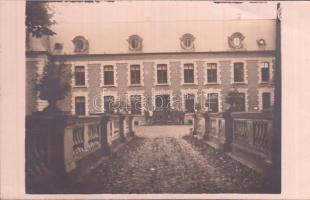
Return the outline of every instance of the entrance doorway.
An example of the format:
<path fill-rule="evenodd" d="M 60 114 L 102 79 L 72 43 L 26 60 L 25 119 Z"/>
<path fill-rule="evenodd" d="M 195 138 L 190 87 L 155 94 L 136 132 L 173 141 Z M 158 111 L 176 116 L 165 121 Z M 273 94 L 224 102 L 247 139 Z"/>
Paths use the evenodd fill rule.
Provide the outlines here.
<path fill-rule="evenodd" d="M 156 95 L 155 98 L 155 106 L 156 110 L 162 110 L 166 111 L 170 109 L 170 95 Z"/>

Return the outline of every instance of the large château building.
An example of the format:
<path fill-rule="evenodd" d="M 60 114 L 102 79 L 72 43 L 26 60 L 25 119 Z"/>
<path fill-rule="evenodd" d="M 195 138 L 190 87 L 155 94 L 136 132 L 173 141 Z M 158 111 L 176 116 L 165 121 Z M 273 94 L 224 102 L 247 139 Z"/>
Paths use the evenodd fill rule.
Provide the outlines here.
<path fill-rule="evenodd" d="M 58 107 L 73 114 L 84 115 L 100 112 L 109 112 L 120 103 L 129 107 L 132 113 L 143 116 L 143 110 L 163 107 L 180 110 L 190 113 L 194 111 L 195 105 L 199 105 L 204 109 L 213 112 L 220 112 L 228 109 L 224 99 L 231 90 L 237 90 L 241 93 L 243 100 L 238 107 L 240 111 L 258 111 L 268 108 L 274 104 L 274 84 L 275 48 L 276 27 L 275 20 L 201 20 L 187 22 L 181 21 L 143 21 L 131 22 L 127 25 L 112 22 L 104 25 L 103 29 L 99 29 L 93 24 L 81 24 L 59 23 L 51 27 L 58 35 L 40 38 L 29 38 L 26 57 L 27 89 L 26 113 L 30 115 L 32 111 L 41 110 L 47 105 L 46 101 L 40 100 L 33 90 L 32 79 L 37 75 L 42 74 L 44 65 L 51 60 L 57 63 L 64 63 L 71 71 L 73 75 L 71 80 L 72 88 L 70 93 L 65 99 L 58 102 Z"/>

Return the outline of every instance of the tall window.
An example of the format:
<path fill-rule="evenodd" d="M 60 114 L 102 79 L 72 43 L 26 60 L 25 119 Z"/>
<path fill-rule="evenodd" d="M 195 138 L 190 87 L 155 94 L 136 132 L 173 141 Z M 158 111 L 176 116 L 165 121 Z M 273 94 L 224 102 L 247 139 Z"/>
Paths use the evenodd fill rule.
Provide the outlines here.
<path fill-rule="evenodd" d="M 218 93 L 208 93 L 207 95 L 207 99 L 205 103 L 205 107 L 209 109 L 207 110 L 210 112 L 218 112 L 219 110 L 219 100 Z"/>
<path fill-rule="evenodd" d="M 261 81 L 264 82 L 268 82 L 270 79 L 270 69 L 269 62 L 265 62 L 264 61 L 263 66 L 261 69 Z"/>
<path fill-rule="evenodd" d="M 141 104 L 141 99 L 142 101 L 141 95 L 132 95 L 130 96 L 131 108 L 132 114 L 140 114 L 142 113 Z"/>
<path fill-rule="evenodd" d="M 78 86 L 84 86 L 85 84 L 85 67 L 83 66 L 76 66 L 75 69 L 75 85 Z"/>
<path fill-rule="evenodd" d="M 104 85 L 114 85 L 114 69 L 113 65 L 105 65 L 104 68 Z"/>
<path fill-rule="evenodd" d="M 106 113 L 113 113 L 114 101 L 115 101 L 114 96 L 104 96 L 104 108 Z"/>
<path fill-rule="evenodd" d="M 192 64 L 184 64 L 184 83 L 194 83 L 194 65 Z"/>
<path fill-rule="evenodd" d="M 217 83 L 217 64 L 215 63 L 208 63 L 207 66 L 207 82 L 210 83 Z"/>
<path fill-rule="evenodd" d="M 234 82 L 244 82 L 244 64 L 242 63 L 234 63 Z"/>
<path fill-rule="evenodd" d="M 79 96 L 75 97 L 75 114 L 78 115 L 85 115 L 86 113 L 86 101 L 84 96 Z"/>
<path fill-rule="evenodd" d="M 190 113 L 194 112 L 195 102 L 195 95 L 193 94 L 186 94 L 185 97 L 185 110 L 186 112 L 190 112 Z"/>
<path fill-rule="evenodd" d="M 270 107 L 271 105 L 271 94 L 268 92 L 264 92 L 263 94 L 262 92 L 262 97 L 263 109 L 266 109 Z"/>
<path fill-rule="evenodd" d="M 139 84 L 141 83 L 140 72 L 140 65 L 131 65 L 130 68 L 130 76 L 131 84 Z"/>
<path fill-rule="evenodd" d="M 165 64 L 158 64 L 157 67 L 157 83 L 160 84 L 166 84 L 168 83 L 167 74 L 168 74 L 167 69 L 167 65 Z"/>

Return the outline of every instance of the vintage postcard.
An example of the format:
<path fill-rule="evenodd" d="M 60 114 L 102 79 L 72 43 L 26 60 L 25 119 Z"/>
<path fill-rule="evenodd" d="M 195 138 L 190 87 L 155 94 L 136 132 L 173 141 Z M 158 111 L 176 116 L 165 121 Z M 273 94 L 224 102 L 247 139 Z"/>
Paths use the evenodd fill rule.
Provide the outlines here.
<path fill-rule="evenodd" d="M 283 90 L 283 44 L 286 30 L 283 26 L 284 17 L 293 4 L 280 2 L 174 1 L 31 1 L 19 2 L 17 9 L 24 11 L 21 21 L 24 25 L 21 29 L 22 55 L 23 70 L 19 72 L 22 84 L 22 112 L 17 115 L 22 120 L 21 157 L 18 175 L 25 198 L 136 198 L 259 198 L 282 198 L 284 193 L 283 180 Z M 10 2 L 2 3 L 4 10 L 8 9 Z M 4 89 L 2 97 L 6 98 Z"/>

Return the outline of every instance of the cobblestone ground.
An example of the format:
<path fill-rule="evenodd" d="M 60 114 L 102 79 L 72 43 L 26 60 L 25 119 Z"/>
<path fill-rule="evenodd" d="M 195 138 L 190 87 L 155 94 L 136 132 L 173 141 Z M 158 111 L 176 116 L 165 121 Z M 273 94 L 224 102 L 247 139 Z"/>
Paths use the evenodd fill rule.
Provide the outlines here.
<path fill-rule="evenodd" d="M 255 193 L 268 192 L 268 184 L 259 174 L 224 155 L 216 151 L 204 143 L 197 141 L 185 135 L 189 133 L 189 126 L 157 126 L 143 127 L 137 127 L 137 137 L 126 145 L 106 162 L 101 165 L 88 176 L 73 186 L 69 193 L 228 193 Z"/>

